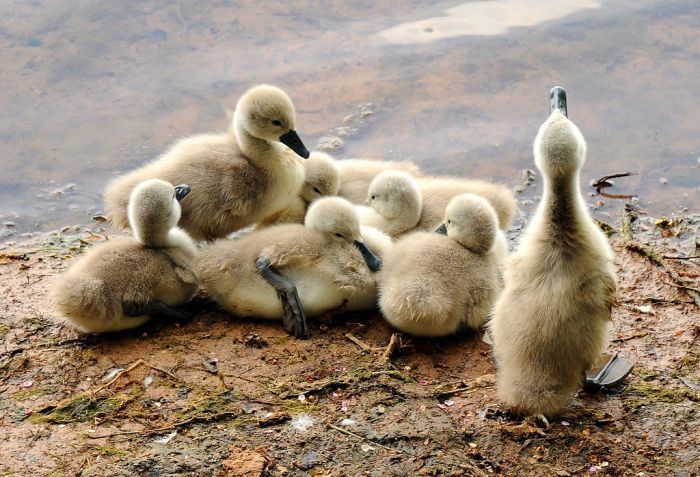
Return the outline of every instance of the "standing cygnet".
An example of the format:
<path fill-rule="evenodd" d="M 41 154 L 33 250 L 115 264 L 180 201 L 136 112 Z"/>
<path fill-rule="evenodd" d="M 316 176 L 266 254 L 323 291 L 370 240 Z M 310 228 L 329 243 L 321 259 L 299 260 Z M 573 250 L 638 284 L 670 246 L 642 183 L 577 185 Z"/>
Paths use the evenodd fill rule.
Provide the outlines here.
<path fill-rule="evenodd" d="M 369 185 L 376 176 L 383 172 L 391 170 L 396 170 L 406 172 L 415 177 L 421 176 L 421 172 L 417 165 L 411 162 L 397 161 L 385 161 L 365 159 L 347 159 L 338 161 L 337 162 L 339 170 L 340 184 L 338 195 L 347 199 L 356 204 L 363 204 L 367 198 Z"/>
<path fill-rule="evenodd" d="M 374 279 L 369 272 L 378 270 L 381 262 L 362 241 L 359 222 L 352 204 L 342 198 L 328 197 L 314 201 L 307 212 L 305 224 L 282 224 L 260 230 L 236 240 L 220 240 L 201 252 L 199 271 L 203 287 L 218 303 L 236 315 L 283 320 L 286 329 L 298 337 L 308 337 L 306 314 L 314 316 L 342 305 L 348 293 L 374 287 Z"/>
<path fill-rule="evenodd" d="M 461 325 L 476 329 L 485 321 L 500 289 L 500 279 L 493 249 L 498 226 L 496 214 L 489 202 L 475 194 L 462 194 L 453 198 L 446 208 L 444 217 L 446 236 L 439 233 L 418 232 L 412 233 L 398 240 L 384 261 L 384 266 L 379 276 L 380 292 L 379 306 L 388 321 L 401 331 L 418 336 L 443 336 L 456 332 Z"/>
<path fill-rule="evenodd" d="M 199 288 L 193 270 L 197 252 L 192 239 L 176 225 L 180 217 L 180 201 L 191 191 L 188 185 L 174 186 L 158 178 L 141 182 L 132 192 L 128 208 L 129 221 L 135 237 L 118 238 L 98 245 L 81 258 L 65 273 L 58 277 L 52 290 L 52 300 L 56 309 L 63 314 L 71 325 L 85 332 L 113 332 L 137 327 L 148 321 L 152 315 L 183 317 L 187 315 L 173 308 L 190 300 Z"/>
<path fill-rule="evenodd" d="M 286 209 L 265 219 L 257 224 L 258 228 L 271 225 L 285 223 L 303 223 L 306 212 L 311 202 L 323 196 L 336 196 L 339 188 L 339 174 L 336 162 L 327 154 L 312 150 L 308 159 L 303 162 L 305 174 L 304 184 L 298 196 L 292 199 Z"/>
<path fill-rule="evenodd" d="M 497 366 L 497 389 L 499 400 L 520 414 L 554 416 L 565 408 L 573 394 L 582 384 L 586 372 L 598 359 L 605 345 L 616 288 L 612 251 L 606 238 L 590 217 L 579 189 L 579 173 L 586 157 L 586 144 L 580 131 L 566 116 L 566 99 L 564 91 L 558 87 L 551 90 L 552 113 L 540 128 L 534 144 L 535 163 L 544 177 L 544 192 L 536 213 L 520 242 L 505 271 L 505 287 L 497 302 L 490 326 Z"/>
<path fill-rule="evenodd" d="M 308 158 L 309 154 L 295 131 L 295 112 L 291 99 L 280 89 L 266 84 L 251 89 L 240 98 L 234 113 L 232 127 L 225 133 L 198 135 L 180 140 L 167 152 L 151 163 L 114 180 L 106 189 L 106 202 L 112 223 L 118 227 L 125 228 L 129 225 L 127 218 L 127 202 L 132 189 L 141 181 L 151 178 L 158 178 L 175 183 L 189 183 L 194 191 L 182 204 L 181 226 L 195 239 L 211 239 L 225 236 L 286 208 L 290 200 L 297 197 L 303 184 L 304 172 L 300 157 Z"/>

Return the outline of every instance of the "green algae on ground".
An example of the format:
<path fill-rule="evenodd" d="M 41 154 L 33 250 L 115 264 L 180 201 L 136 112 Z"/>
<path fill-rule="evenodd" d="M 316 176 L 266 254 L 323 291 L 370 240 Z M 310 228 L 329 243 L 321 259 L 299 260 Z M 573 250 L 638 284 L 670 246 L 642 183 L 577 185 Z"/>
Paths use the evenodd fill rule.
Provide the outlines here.
<path fill-rule="evenodd" d="M 12 398 L 16 400 L 23 400 L 34 396 L 38 396 L 50 394 L 54 392 L 54 391 L 48 388 L 44 387 L 35 387 L 30 389 L 22 390 L 12 394 Z"/>
<path fill-rule="evenodd" d="M 49 406 L 43 409 L 38 410 L 29 417 L 29 421 L 35 423 L 50 423 L 59 424 L 73 422 L 81 422 L 93 420 L 96 418 L 103 417 L 115 414 L 121 410 L 129 403 L 134 400 L 139 393 L 133 393 L 129 395 L 119 395 L 107 397 L 97 397 L 88 393 L 84 393 L 64 401 L 55 406 Z"/>
<path fill-rule="evenodd" d="M 628 409 L 633 412 L 647 405 L 652 405 L 656 403 L 676 404 L 682 402 L 686 399 L 697 402 L 700 398 L 700 393 L 694 391 L 684 386 L 675 386 L 668 383 L 663 383 L 658 379 L 659 375 L 656 371 L 647 369 L 640 369 L 635 372 L 634 380 L 632 378 L 623 395 L 623 402 Z"/>

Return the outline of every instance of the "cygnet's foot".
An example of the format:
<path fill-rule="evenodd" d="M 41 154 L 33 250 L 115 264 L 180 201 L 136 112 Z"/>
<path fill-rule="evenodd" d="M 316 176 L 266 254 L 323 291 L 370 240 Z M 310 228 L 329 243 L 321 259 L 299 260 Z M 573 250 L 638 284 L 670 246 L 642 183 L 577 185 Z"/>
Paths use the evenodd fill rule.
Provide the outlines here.
<path fill-rule="evenodd" d="M 278 294 L 283 305 L 284 314 L 283 319 L 283 323 L 286 331 L 298 338 L 305 339 L 309 337 L 309 332 L 306 317 L 295 286 L 290 289 L 282 290 L 278 290 Z"/>
<path fill-rule="evenodd" d="M 298 338 L 305 339 L 309 337 L 309 332 L 306 317 L 295 284 L 290 280 L 283 276 L 271 266 L 270 261 L 268 257 L 263 256 L 256 259 L 256 266 L 263 277 L 277 292 L 283 307 L 283 323 L 286 330 L 291 334 Z"/>
<path fill-rule="evenodd" d="M 634 364 L 616 354 L 615 356 L 606 355 L 602 355 L 598 363 L 591 368 L 586 375 L 583 387 L 584 391 L 591 392 L 599 392 L 605 388 L 608 389 L 613 388 L 621 384 L 633 369 Z"/>
<path fill-rule="evenodd" d="M 131 317 L 136 317 L 148 315 L 151 316 L 162 316 L 174 319 L 187 320 L 191 318 L 192 314 L 167 304 L 159 300 L 155 300 L 145 304 L 130 302 L 122 302 L 122 310 L 125 315 Z"/>
<path fill-rule="evenodd" d="M 532 415 L 526 417 L 523 421 L 518 427 L 522 427 L 533 426 L 545 429 L 549 429 L 550 425 L 549 421 L 544 415 L 540 414 Z"/>

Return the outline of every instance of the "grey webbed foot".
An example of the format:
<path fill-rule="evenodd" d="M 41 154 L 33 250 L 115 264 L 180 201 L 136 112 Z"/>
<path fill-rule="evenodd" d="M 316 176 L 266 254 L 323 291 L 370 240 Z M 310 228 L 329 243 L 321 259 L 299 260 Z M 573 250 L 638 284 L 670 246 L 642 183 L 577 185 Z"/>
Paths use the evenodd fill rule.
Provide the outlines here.
<path fill-rule="evenodd" d="M 617 353 L 613 356 L 603 355 L 597 365 L 591 368 L 588 372 L 585 379 L 583 389 L 588 392 L 598 392 L 604 389 L 612 388 L 621 384 L 633 369 L 634 364 L 621 357 Z"/>
<path fill-rule="evenodd" d="M 256 260 L 256 266 L 261 274 L 276 291 L 282 303 L 284 315 L 283 316 L 283 324 L 286 331 L 298 338 L 305 339 L 309 337 L 309 332 L 306 317 L 296 287 L 293 282 L 279 274 L 271 265 L 268 257 L 261 257 Z"/>

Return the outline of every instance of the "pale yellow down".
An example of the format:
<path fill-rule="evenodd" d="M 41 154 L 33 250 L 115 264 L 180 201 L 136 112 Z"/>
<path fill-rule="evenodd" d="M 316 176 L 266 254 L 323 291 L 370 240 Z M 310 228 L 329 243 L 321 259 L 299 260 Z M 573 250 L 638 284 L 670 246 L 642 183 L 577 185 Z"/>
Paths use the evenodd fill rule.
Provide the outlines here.
<path fill-rule="evenodd" d="M 355 240 L 362 240 L 359 222 L 352 204 L 342 198 L 326 197 L 312 202 L 307 214 L 305 224 L 281 224 L 258 230 L 237 240 L 219 240 L 201 252 L 199 272 L 203 286 L 210 296 L 233 314 L 280 320 L 283 316 L 282 306 L 275 290 L 261 275 L 254 264 L 261 255 L 267 257 L 272 267 L 295 284 L 307 316 L 315 316 L 344 305 L 350 296 L 372 290 L 376 286 L 374 277 L 354 244 Z"/>
<path fill-rule="evenodd" d="M 474 194 L 462 194 L 453 198 L 446 209 L 443 218 L 447 228 L 447 236 L 435 233 L 418 231 L 405 235 L 396 242 L 384 261 L 384 267 L 379 276 L 380 309 L 388 322 L 401 331 L 412 335 L 432 337 L 455 333 L 462 326 L 477 328 L 484 323 L 501 287 L 497 258 L 493 250 L 498 229 L 496 214 L 487 200 Z"/>
<path fill-rule="evenodd" d="M 193 191 L 183 200 L 181 226 L 195 239 L 212 239 L 225 236 L 287 208 L 290 201 L 298 197 L 304 180 L 303 159 L 279 141 L 280 136 L 295 128 L 295 111 L 291 101 L 285 92 L 273 86 L 261 85 L 251 89 L 240 98 L 236 107 L 231 127 L 223 133 L 203 134 L 181 139 L 156 160 L 111 182 L 106 189 L 105 199 L 112 224 L 119 228 L 128 228 L 127 203 L 132 189 L 141 181 L 151 178 L 159 178 L 175 184 L 188 183 Z"/>
<path fill-rule="evenodd" d="M 612 251 L 605 236 L 591 219 L 579 189 L 579 173 L 586 157 L 586 142 L 577 127 L 558 110 L 553 112 L 540 128 L 534 144 L 535 163 L 545 178 L 544 193 L 536 213 L 508 264 L 505 273 L 505 288 L 496 305 L 490 327 L 497 364 L 497 389 L 499 400 L 520 414 L 554 416 L 564 410 L 575 391 L 581 386 L 586 372 L 597 360 L 605 347 L 616 286 Z"/>
<path fill-rule="evenodd" d="M 190 300 L 198 288 L 194 270 L 197 253 L 194 243 L 186 232 L 176 227 L 180 214 L 180 207 L 174 196 L 175 192 L 171 184 L 154 178 L 139 184 L 132 193 L 129 205 L 129 218 L 136 237 L 112 239 L 93 248 L 75 262 L 68 271 L 57 276 L 52 286 L 51 295 L 54 307 L 73 327 L 86 332 L 108 332 L 124 330 L 142 325 L 149 320 L 150 316 L 130 317 L 122 314 L 122 302 L 145 304 L 158 300 L 170 305 L 180 305 Z"/>

